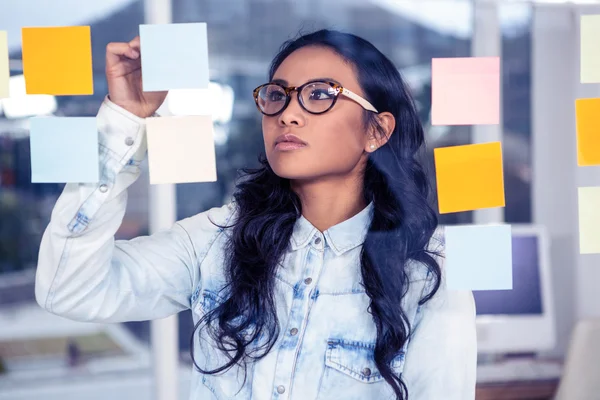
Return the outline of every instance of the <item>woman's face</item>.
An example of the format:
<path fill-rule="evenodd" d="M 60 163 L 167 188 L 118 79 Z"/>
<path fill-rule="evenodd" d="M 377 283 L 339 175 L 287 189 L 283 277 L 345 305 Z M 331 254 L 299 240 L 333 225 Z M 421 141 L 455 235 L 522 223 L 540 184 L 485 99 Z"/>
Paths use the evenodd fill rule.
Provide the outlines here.
<path fill-rule="evenodd" d="M 274 172 L 280 177 L 295 180 L 313 180 L 329 177 L 342 177 L 360 171 L 370 149 L 369 144 L 374 143 L 365 132 L 363 120 L 363 108 L 355 102 L 343 96 L 339 96 L 335 105 L 327 112 L 317 115 L 305 111 L 298 102 L 297 91 L 291 92 L 291 101 L 284 111 L 274 116 L 263 116 L 262 125 L 267 159 Z M 360 87 L 354 69 L 334 52 L 326 48 L 309 46 L 299 49 L 288 56 L 274 73 L 273 80 L 286 86 L 299 86 L 311 80 L 319 79 L 335 82 L 361 96 L 365 97 Z M 307 144 L 294 149 L 286 149 L 276 145 L 277 137 L 285 134 L 293 134 Z"/>

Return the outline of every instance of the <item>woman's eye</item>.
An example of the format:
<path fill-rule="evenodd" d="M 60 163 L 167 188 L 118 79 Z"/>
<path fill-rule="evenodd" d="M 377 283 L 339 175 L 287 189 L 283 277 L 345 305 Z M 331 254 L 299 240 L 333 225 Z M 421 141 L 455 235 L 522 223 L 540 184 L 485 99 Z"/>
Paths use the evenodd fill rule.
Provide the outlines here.
<path fill-rule="evenodd" d="M 331 99 L 331 96 L 328 90 L 318 89 L 316 89 L 311 92 L 310 96 L 310 100 L 327 100 Z"/>
<path fill-rule="evenodd" d="M 270 93 L 269 92 L 268 99 L 270 101 L 280 101 L 284 99 L 285 98 L 285 94 L 283 92 L 279 91 L 274 91 Z"/>

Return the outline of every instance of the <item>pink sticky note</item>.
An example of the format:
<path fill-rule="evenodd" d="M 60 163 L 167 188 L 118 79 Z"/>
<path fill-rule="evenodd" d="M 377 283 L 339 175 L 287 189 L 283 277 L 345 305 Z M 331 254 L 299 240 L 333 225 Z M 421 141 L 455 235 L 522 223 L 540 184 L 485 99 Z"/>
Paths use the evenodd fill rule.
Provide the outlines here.
<path fill-rule="evenodd" d="M 471 58 L 432 58 L 432 125 L 481 125 L 500 124 L 500 57 L 473 57 Z"/>

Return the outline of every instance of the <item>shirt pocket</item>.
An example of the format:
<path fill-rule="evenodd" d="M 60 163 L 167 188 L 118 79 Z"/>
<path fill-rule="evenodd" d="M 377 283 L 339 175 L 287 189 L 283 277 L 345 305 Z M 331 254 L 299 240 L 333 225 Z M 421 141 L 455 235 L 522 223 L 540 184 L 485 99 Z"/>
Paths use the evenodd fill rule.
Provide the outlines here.
<path fill-rule="evenodd" d="M 393 398 L 394 393 L 391 387 L 385 380 L 376 366 L 374 356 L 375 343 L 356 341 L 344 339 L 328 339 L 325 357 L 325 367 L 319 390 L 319 399 L 342 398 L 347 399 L 382 399 Z M 402 351 L 391 363 L 392 369 L 396 375 L 400 375 L 404 362 L 404 354 Z"/>

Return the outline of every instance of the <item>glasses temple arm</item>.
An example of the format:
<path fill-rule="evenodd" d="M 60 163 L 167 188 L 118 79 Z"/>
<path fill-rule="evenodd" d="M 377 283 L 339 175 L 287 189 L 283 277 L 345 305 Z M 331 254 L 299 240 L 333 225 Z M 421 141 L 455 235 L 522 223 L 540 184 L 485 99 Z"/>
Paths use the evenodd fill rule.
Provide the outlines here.
<path fill-rule="evenodd" d="M 367 110 L 377 113 L 379 112 L 375 109 L 375 108 L 370 102 L 358 95 L 345 88 L 341 88 L 341 94 L 342 94 L 356 102 L 360 105 Z"/>

